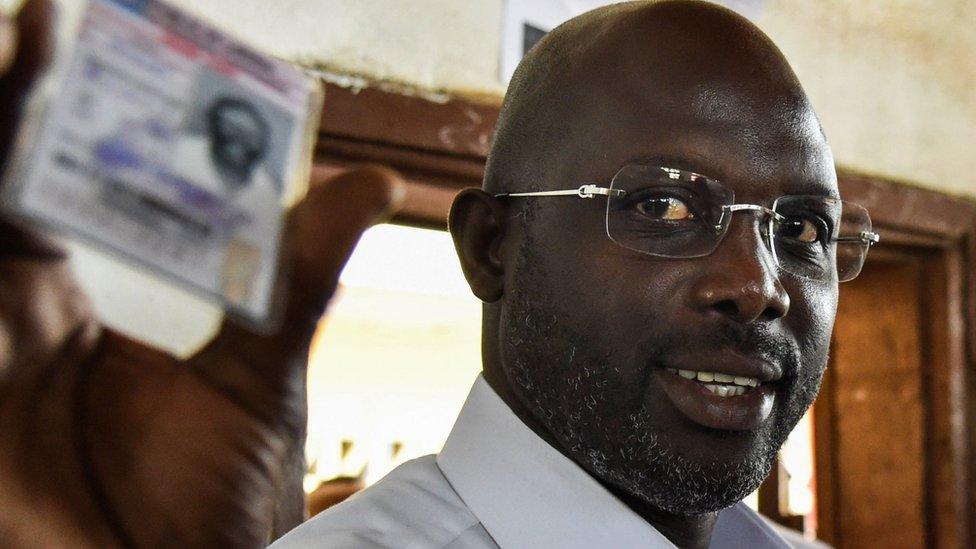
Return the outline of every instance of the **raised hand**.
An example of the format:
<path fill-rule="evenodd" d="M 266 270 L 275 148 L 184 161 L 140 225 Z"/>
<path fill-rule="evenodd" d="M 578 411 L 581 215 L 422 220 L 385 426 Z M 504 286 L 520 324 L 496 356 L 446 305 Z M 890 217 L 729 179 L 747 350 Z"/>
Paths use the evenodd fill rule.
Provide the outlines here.
<path fill-rule="evenodd" d="M 228 323 L 206 348 L 185 362 L 102 328 L 72 277 L 64 252 L 54 243 L 30 229 L 0 218 L 0 546 L 260 546 L 300 522 L 303 514 L 302 473 L 306 415 L 305 374 L 310 340 L 343 266 L 363 230 L 391 210 L 403 188 L 394 172 L 373 166 L 312 184 L 307 198 L 290 213 L 285 239 L 285 262 L 289 280 L 283 326 L 273 334 L 260 336 Z M 48 0 L 30 0 L 17 20 L 0 23 L 0 66 L 6 71 L 0 81 L 0 156 L 6 156 L 30 83 L 47 60 L 52 11 Z"/>

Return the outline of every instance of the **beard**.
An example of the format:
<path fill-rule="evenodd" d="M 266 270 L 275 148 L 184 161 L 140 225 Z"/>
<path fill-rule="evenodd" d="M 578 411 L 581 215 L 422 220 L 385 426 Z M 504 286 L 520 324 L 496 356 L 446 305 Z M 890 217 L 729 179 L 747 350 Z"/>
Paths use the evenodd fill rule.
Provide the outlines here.
<path fill-rule="evenodd" d="M 585 344 L 595 336 L 586 337 L 558 319 L 570 318 L 557 309 L 560 302 L 548 294 L 543 262 L 533 256 L 534 244 L 527 238 L 517 261 L 511 297 L 502 320 L 505 373 L 519 400 L 552 435 L 575 462 L 600 481 L 665 512 L 688 517 L 725 509 L 757 489 L 773 467 L 777 452 L 816 396 L 822 376 L 822 366 L 800 379 L 801 366 L 795 346 L 766 339 L 765 350 L 779 359 L 784 371 L 772 416 L 755 432 L 720 431 L 697 426 L 681 425 L 704 441 L 743 437 L 751 438 L 748 451 L 733 458 L 724 456 L 708 459 L 690 455 L 674 442 L 675 433 L 657 417 L 645 397 L 652 388 L 650 360 L 645 362 L 636 387 L 632 376 L 621 375 L 622 368 L 633 369 L 633 365 L 619 357 L 627 353 L 600 352 Z M 664 350 L 677 343 L 673 336 L 653 346 Z M 653 357 L 653 347 L 646 352 Z"/>

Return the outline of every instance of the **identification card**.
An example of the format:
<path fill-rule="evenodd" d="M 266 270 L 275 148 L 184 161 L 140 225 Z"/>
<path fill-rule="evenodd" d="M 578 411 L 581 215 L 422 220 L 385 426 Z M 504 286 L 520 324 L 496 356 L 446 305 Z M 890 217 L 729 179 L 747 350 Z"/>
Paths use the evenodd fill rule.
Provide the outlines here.
<path fill-rule="evenodd" d="M 12 213 L 71 234 L 149 268 L 154 273 L 180 283 L 221 303 L 228 312 L 261 327 L 271 321 L 285 209 L 304 193 L 323 95 L 318 80 L 288 63 L 253 50 L 206 23 L 158 0 L 89 0 L 70 51 L 62 54 L 46 85 L 38 91 L 33 114 L 21 130 L 15 156 L 6 173 L 2 205 Z"/>

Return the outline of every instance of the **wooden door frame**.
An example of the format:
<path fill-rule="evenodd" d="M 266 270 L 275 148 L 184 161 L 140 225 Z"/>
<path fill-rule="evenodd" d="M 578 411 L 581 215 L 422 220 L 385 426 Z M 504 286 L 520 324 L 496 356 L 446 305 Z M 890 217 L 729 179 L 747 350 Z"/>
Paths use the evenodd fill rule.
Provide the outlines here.
<path fill-rule="evenodd" d="M 883 242 L 872 253 L 872 257 L 927 256 L 926 318 L 926 340 L 946 342 L 944 346 L 925 350 L 924 364 L 931 366 L 933 375 L 927 376 L 927 439 L 926 487 L 929 546 L 960 547 L 973 536 L 973 518 L 976 514 L 976 502 L 970 494 L 976 489 L 976 471 L 969 458 L 976 435 L 976 376 L 969 375 L 976 357 L 976 202 L 841 168 L 837 170 L 843 198 L 867 207 Z M 446 227 L 446 215 L 454 195 L 463 188 L 480 186 L 500 105 L 456 99 L 441 102 L 369 88 L 356 91 L 328 84 L 316 156 L 317 170 L 329 174 L 363 162 L 386 164 L 403 174 L 408 184 L 406 201 L 395 222 L 442 229 Z"/>
<path fill-rule="evenodd" d="M 965 547 L 973 532 L 974 503 L 971 493 L 974 486 L 974 467 L 970 459 L 972 442 L 975 438 L 972 364 L 976 358 L 976 298 L 976 246 L 976 205 L 968 200 L 842 169 L 837 171 L 843 197 L 867 207 L 884 244 L 872 251 L 872 258 L 881 261 L 923 261 L 924 290 L 922 311 L 923 349 L 925 408 L 925 485 L 926 545 L 932 547 Z M 818 490 L 820 499 L 832 499 L 829 492 L 831 469 L 840 465 L 832 460 L 831 449 L 819 444 L 832 438 L 827 425 L 819 421 L 817 428 L 817 462 L 827 464 L 821 476 L 826 490 Z M 831 408 L 830 393 L 824 391 L 817 405 Z M 829 516 L 819 518 L 830 529 L 835 521 Z M 830 371 L 824 385 L 830 385 Z"/>

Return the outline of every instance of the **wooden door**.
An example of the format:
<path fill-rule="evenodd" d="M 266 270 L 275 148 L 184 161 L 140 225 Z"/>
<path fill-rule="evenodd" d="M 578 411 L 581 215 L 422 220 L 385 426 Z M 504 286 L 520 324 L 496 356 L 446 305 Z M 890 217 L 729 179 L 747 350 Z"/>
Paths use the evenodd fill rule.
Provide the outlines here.
<path fill-rule="evenodd" d="M 920 305 L 922 274 L 918 261 L 874 262 L 858 278 L 842 287 L 827 377 L 815 412 L 819 425 L 817 443 L 821 460 L 817 479 L 821 494 L 820 537 L 840 548 L 853 547 L 917 548 L 925 546 L 925 474 L 923 384 L 921 317 Z"/>
<path fill-rule="evenodd" d="M 962 413 L 949 364 L 954 345 L 949 337 L 955 315 L 951 296 L 950 255 L 919 250 L 905 250 L 873 258 L 859 278 L 842 286 L 829 367 L 820 396 L 815 404 L 818 537 L 839 548 L 883 547 L 888 548 L 965 547 L 965 488 L 957 480 L 965 465 L 952 461 L 963 450 L 954 446 L 954 417 Z"/>

